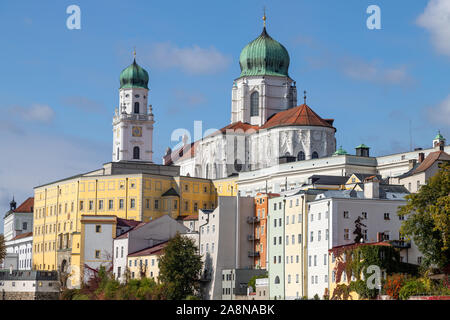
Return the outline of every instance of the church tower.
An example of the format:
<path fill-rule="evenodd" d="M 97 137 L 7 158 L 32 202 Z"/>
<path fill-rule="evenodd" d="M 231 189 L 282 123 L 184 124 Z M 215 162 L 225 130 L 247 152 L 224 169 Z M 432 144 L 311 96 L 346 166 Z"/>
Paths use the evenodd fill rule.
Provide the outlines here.
<path fill-rule="evenodd" d="M 119 103 L 119 108 L 115 110 L 115 114 L 113 120 L 113 145 L 112 162 L 125 161 L 129 161 L 152 162 L 152 142 L 154 118 L 151 104 L 147 107 L 149 87 L 148 86 L 149 77 L 147 71 L 138 65 L 135 58 L 133 62 L 130 66 L 123 70 L 120 76 Z"/>
<path fill-rule="evenodd" d="M 274 114 L 284 110 L 297 106 L 297 93 L 295 81 L 290 78 L 288 72 L 290 60 L 288 52 L 284 46 L 269 36 L 267 32 L 265 23 L 266 17 L 264 13 L 264 26 L 261 35 L 244 47 L 240 55 L 240 66 L 241 72 L 240 77 L 235 80 L 232 89 L 232 101 L 231 124 L 239 121 L 261 126 L 266 122 L 268 118 Z"/>

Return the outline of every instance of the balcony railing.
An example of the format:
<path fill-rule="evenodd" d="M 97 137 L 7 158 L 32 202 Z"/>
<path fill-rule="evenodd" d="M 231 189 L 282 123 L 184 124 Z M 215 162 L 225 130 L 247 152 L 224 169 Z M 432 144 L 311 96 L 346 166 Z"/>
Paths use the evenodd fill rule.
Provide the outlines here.
<path fill-rule="evenodd" d="M 259 251 L 249 251 L 248 254 L 249 257 L 259 257 L 260 255 Z"/>
<path fill-rule="evenodd" d="M 256 216 L 250 216 L 252 217 L 247 217 L 247 223 L 258 223 L 260 221 L 258 217 Z"/>
<path fill-rule="evenodd" d="M 394 240 L 390 241 L 391 245 L 396 248 L 405 249 L 411 248 L 411 241 L 399 240 Z"/>

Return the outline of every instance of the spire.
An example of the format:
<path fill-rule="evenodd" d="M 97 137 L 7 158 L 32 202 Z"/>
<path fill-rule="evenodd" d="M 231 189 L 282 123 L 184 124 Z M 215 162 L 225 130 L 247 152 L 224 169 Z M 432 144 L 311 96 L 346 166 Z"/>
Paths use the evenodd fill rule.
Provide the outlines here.
<path fill-rule="evenodd" d="M 266 27 L 266 13 L 265 12 L 266 10 L 264 5 L 264 14 L 262 18 L 263 20 L 263 26 L 265 30 Z"/>
<path fill-rule="evenodd" d="M 306 96 L 307 92 L 305 89 L 304 94 L 304 102 L 305 106 L 306 104 L 307 94 Z"/>

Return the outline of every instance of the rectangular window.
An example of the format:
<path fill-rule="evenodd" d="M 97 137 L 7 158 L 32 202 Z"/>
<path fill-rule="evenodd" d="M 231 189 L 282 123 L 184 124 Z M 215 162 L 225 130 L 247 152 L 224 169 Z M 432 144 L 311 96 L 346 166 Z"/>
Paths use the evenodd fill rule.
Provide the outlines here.
<path fill-rule="evenodd" d="M 103 208 L 103 200 L 99 200 L 99 210 L 102 210 Z"/>
<path fill-rule="evenodd" d="M 344 211 L 343 214 L 343 218 L 348 219 L 349 217 L 349 212 L 348 211 Z"/>
<path fill-rule="evenodd" d="M 289 236 L 286 236 L 286 245 L 289 245 Z"/>
<path fill-rule="evenodd" d="M 317 266 L 317 255 L 314 255 L 314 266 Z"/>
<path fill-rule="evenodd" d="M 101 225 L 96 225 L 95 229 L 96 231 L 96 233 L 101 233 Z"/>
<path fill-rule="evenodd" d="M 83 211 L 84 209 L 83 204 L 84 206 L 84 202 L 82 201 L 80 201 L 80 211 Z"/>
<path fill-rule="evenodd" d="M 109 200 L 108 203 L 108 208 L 109 210 L 113 210 L 114 206 L 114 200 Z"/>
<path fill-rule="evenodd" d="M 300 244 L 302 241 L 302 235 L 300 234 L 298 234 L 298 243 Z"/>
<path fill-rule="evenodd" d="M 273 238 L 274 242 L 274 245 L 276 245 L 276 237 Z"/>
<path fill-rule="evenodd" d="M 130 207 L 131 209 L 135 208 L 135 199 L 130 199 Z"/>
<path fill-rule="evenodd" d="M 327 254 L 324 254 L 324 265 L 327 265 Z"/>
<path fill-rule="evenodd" d="M 362 217 L 363 219 L 367 219 L 367 212 L 362 212 Z"/>
<path fill-rule="evenodd" d="M 282 238 L 283 237 L 279 236 L 279 244 L 282 244 Z"/>
<path fill-rule="evenodd" d="M 329 238 L 329 231 L 327 228 L 325 231 L 325 240 L 328 240 Z"/>
<path fill-rule="evenodd" d="M 349 229 L 344 229 L 344 240 L 349 240 Z"/>
<path fill-rule="evenodd" d="M 295 235 L 292 235 L 291 239 L 292 237 L 292 244 L 295 244 Z"/>
<path fill-rule="evenodd" d="M 314 234 L 313 236 L 313 231 L 311 231 L 310 236 L 310 242 L 313 242 Z"/>
<path fill-rule="evenodd" d="M 154 200 L 154 209 L 158 210 L 159 208 L 159 200 Z"/>
<path fill-rule="evenodd" d="M 301 223 L 302 221 L 302 214 L 298 214 L 298 223 Z"/>
<path fill-rule="evenodd" d="M 274 219 L 274 227 L 277 227 L 277 221 L 278 220 Z"/>
<path fill-rule="evenodd" d="M 92 211 L 93 209 L 93 201 L 91 201 L 93 200 L 89 201 L 89 210 Z"/>
<path fill-rule="evenodd" d="M 390 220 L 390 214 L 388 213 L 384 213 L 384 220 Z"/>
<path fill-rule="evenodd" d="M 95 250 L 95 257 L 96 259 L 100 259 L 100 250 Z"/>
<path fill-rule="evenodd" d="M 321 241 L 321 230 L 319 230 L 318 233 L 318 241 Z"/>

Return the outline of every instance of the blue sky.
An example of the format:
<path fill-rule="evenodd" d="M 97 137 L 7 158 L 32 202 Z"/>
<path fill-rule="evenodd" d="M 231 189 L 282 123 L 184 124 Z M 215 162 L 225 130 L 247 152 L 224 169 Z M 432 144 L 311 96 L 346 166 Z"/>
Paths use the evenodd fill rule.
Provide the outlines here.
<path fill-rule="evenodd" d="M 308 91 L 308 105 L 324 118 L 335 118 L 337 144 L 353 154 L 355 145 L 364 143 L 370 146 L 373 156 L 410 150 L 410 124 L 413 147 L 429 147 L 439 128 L 447 138 L 450 134 L 450 0 L 381 0 L 313 1 L 309 0 L 259 1 L 248 0 L 244 1 L 50 1 L 0 1 L 0 32 L 2 43 L 0 54 L 1 77 L 0 126 L 0 217 L 7 209 L 9 200 L 14 193 L 19 203 L 32 194 L 34 186 L 71 175 L 94 169 L 111 160 L 113 113 L 118 104 L 119 73 L 132 62 L 133 46 L 137 52 L 137 62 L 150 73 L 150 100 L 155 114 L 154 159 L 159 164 L 166 148 L 177 143 L 169 141 L 172 131 L 178 127 L 193 131 L 194 120 L 203 120 L 203 129 L 224 127 L 230 120 L 232 80 L 239 76 L 239 54 L 244 46 L 259 35 L 262 29 L 262 9 L 267 6 L 267 32 L 287 48 L 291 58 L 290 75 L 296 81 L 299 92 Z M 66 26 L 66 8 L 73 3 L 81 7 L 81 30 L 69 30 Z M 369 30 L 366 26 L 366 7 L 376 3 L 381 9 L 381 30 Z"/>

